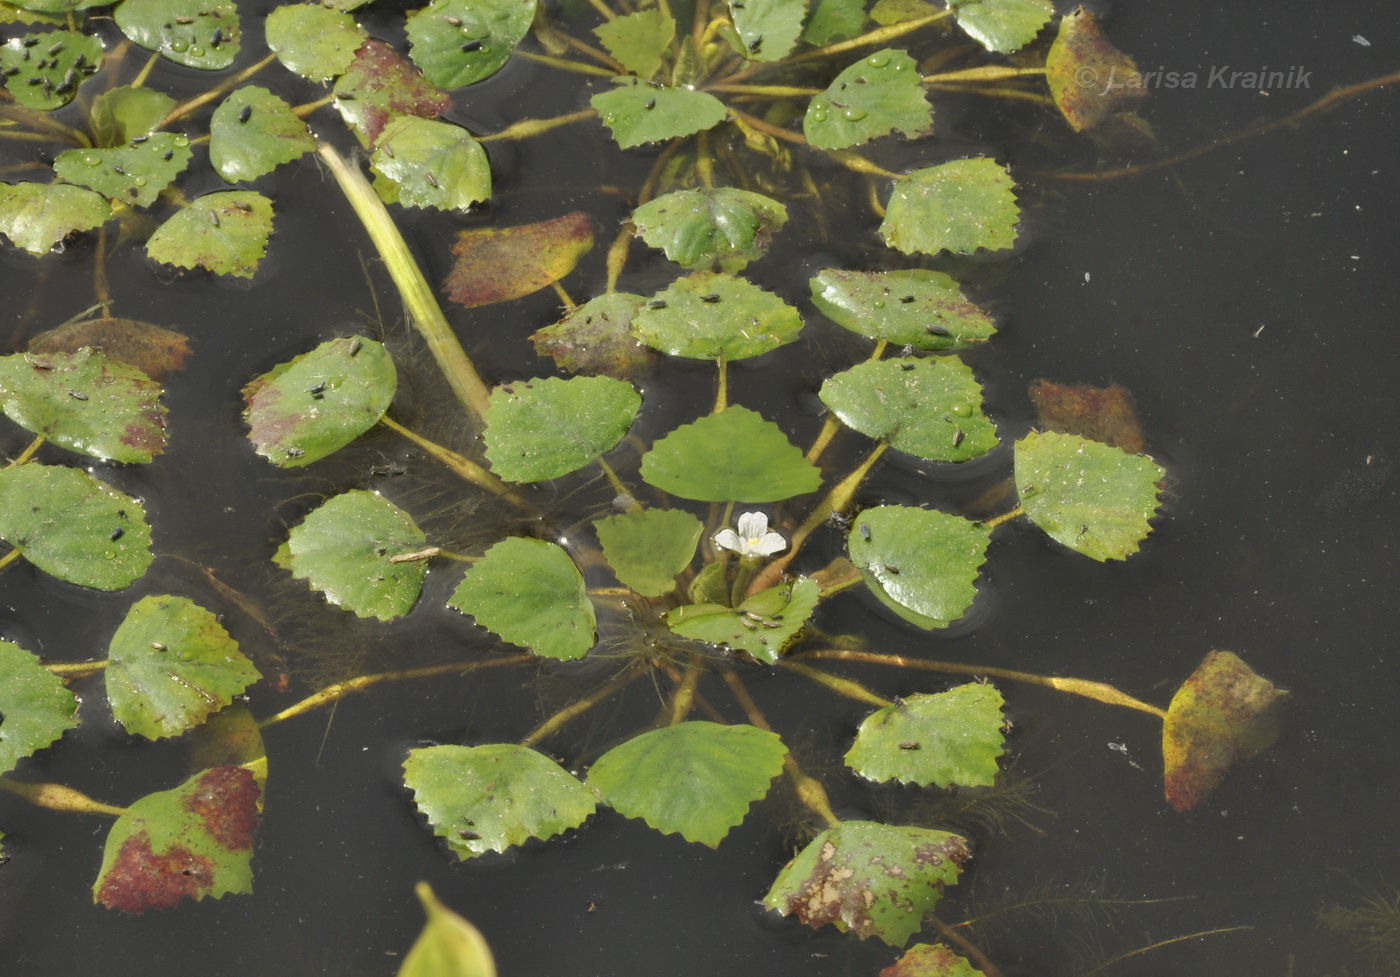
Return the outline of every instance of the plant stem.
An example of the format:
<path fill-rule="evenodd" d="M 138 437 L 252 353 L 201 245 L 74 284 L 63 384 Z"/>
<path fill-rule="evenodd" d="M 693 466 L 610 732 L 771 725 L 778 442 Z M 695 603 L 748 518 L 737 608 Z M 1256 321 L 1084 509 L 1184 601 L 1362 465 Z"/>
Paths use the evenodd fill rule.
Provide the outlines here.
<path fill-rule="evenodd" d="M 520 741 L 520 745 L 529 747 L 555 732 L 596 705 L 604 701 L 642 675 L 647 670 L 639 663 L 634 663 L 620 673 L 611 681 L 582 697 L 556 713 L 538 726 Z"/>
<path fill-rule="evenodd" d="M 561 70 L 579 74 L 611 78 L 619 73 L 608 68 L 592 65 L 528 51 L 517 48 L 514 55 L 526 60 L 550 66 Z"/>
<path fill-rule="evenodd" d="M 44 663 L 43 667 L 51 673 L 62 676 L 75 677 L 81 677 L 99 672 L 106 668 L 110 662 L 107 658 L 99 661 L 86 662 Z"/>
<path fill-rule="evenodd" d="M 348 165 L 330 145 L 321 142 L 318 149 L 365 228 L 389 271 L 410 314 L 410 319 L 424 339 L 453 391 L 474 416 L 479 426 L 483 424 L 489 401 L 489 390 L 455 336 L 422 273 L 384 205 L 358 168 Z"/>
<path fill-rule="evenodd" d="M 1024 508 L 1018 504 L 1013 509 L 982 521 L 983 526 L 989 529 L 993 529 L 1000 525 L 1024 514 Z"/>
<path fill-rule="evenodd" d="M 730 115 L 755 130 L 785 141 L 804 146 L 808 144 L 806 138 L 802 135 L 782 127 L 773 125 L 757 117 L 741 111 L 732 105 L 727 106 Z"/>
<path fill-rule="evenodd" d="M 5 467 L 11 467 L 27 463 L 34 455 L 42 445 L 46 442 L 47 438 L 45 434 L 41 433 L 36 436 L 22 452 Z"/>
<path fill-rule="evenodd" d="M 161 129 L 180 119 L 206 104 L 217 99 L 254 76 L 264 68 L 276 61 L 276 54 L 269 54 L 261 60 L 198 96 L 174 107 L 154 128 Z"/>
<path fill-rule="evenodd" d="M 846 697 L 882 708 L 893 705 L 892 701 L 879 696 L 854 680 L 845 679 L 789 659 L 779 659 L 778 664 L 788 670 L 796 673 L 825 686 Z"/>
<path fill-rule="evenodd" d="M 727 363 L 722 353 L 717 358 L 717 390 L 713 411 L 714 415 L 722 412 L 728 407 L 728 387 L 727 380 L 728 376 Z"/>
<path fill-rule="evenodd" d="M 811 659 L 851 661 L 866 664 L 879 664 L 912 669 L 1003 679 L 1048 687 L 1060 691 L 1089 698 L 1107 704 L 1138 710 L 1165 719 L 1167 711 L 1137 699 L 1105 683 L 1080 679 L 1038 675 L 1021 671 L 976 665 L 910 658 L 904 656 L 838 649 L 821 649 L 795 654 L 789 661 Z"/>
<path fill-rule="evenodd" d="M 1254 927 L 1247 925 L 1235 925 L 1196 932 L 1170 938 L 1120 954 L 1105 961 L 1093 969 L 1085 973 L 1082 977 L 1095 977 L 1123 960 L 1167 946 L 1177 943 L 1204 937 L 1252 930 Z"/>
<path fill-rule="evenodd" d="M 107 814 L 119 816 L 126 813 L 126 809 L 97 801 L 78 791 L 60 784 L 48 783 L 32 783 L 12 780 L 7 776 L 0 776 L 0 788 L 25 799 L 38 806 L 56 810 L 80 813 Z"/>
<path fill-rule="evenodd" d="M 845 557 L 837 557 L 826 567 L 810 576 L 820 586 L 820 597 L 823 599 L 862 583 L 864 579 L 860 571 Z"/>
<path fill-rule="evenodd" d="M 333 103 L 335 99 L 335 94 L 329 94 L 324 97 L 292 108 L 292 112 L 299 118 L 304 119 L 321 108 Z"/>
<path fill-rule="evenodd" d="M 777 98 L 797 98 L 814 96 L 822 93 L 823 89 L 780 85 L 760 85 L 741 83 L 718 83 L 701 86 L 703 91 L 766 96 Z"/>
<path fill-rule="evenodd" d="M 596 110 L 589 108 L 580 111 L 546 119 L 527 119 L 521 120 L 496 133 L 477 137 L 478 143 L 529 138 L 542 134 L 556 128 L 597 117 Z"/>
<path fill-rule="evenodd" d="M 697 661 L 692 660 L 687 665 L 672 699 L 669 721 L 669 725 L 675 725 L 683 721 L 692 709 L 694 704 L 696 687 L 701 673 L 701 668 Z"/>
<path fill-rule="evenodd" d="M 22 549 L 16 546 L 0 557 L 0 571 L 2 571 L 19 559 L 22 555 Z"/>
<path fill-rule="evenodd" d="M 823 425 L 812 445 L 807 452 L 805 456 L 808 461 L 815 464 L 836 434 L 840 430 L 841 424 L 834 415 L 828 415 L 824 421 Z"/>
<path fill-rule="evenodd" d="M 526 508 L 529 504 L 512 488 L 490 472 L 464 456 L 424 437 L 398 423 L 386 414 L 380 418 L 380 423 L 413 442 L 465 480 L 498 496 Z"/>
<path fill-rule="evenodd" d="M 936 916 L 931 915 L 928 917 L 943 939 L 953 944 L 961 951 L 963 955 L 971 960 L 985 977 L 1002 977 L 1000 970 L 992 963 L 980 949 L 958 933 L 951 927 Z"/>
<path fill-rule="evenodd" d="M 618 496 L 624 496 L 635 501 L 633 494 L 621 480 L 614 469 L 599 455 L 595 460 L 602 470 L 611 487 Z"/>
<path fill-rule="evenodd" d="M 1031 76 L 1043 76 L 1047 73 L 1045 67 L 1019 68 L 1002 65 L 984 65 L 971 68 L 922 76 L 921 82 L 925 84 L 935 84 L 943 82 L 969 82 L 999 80 L 1016 77 Z"/>

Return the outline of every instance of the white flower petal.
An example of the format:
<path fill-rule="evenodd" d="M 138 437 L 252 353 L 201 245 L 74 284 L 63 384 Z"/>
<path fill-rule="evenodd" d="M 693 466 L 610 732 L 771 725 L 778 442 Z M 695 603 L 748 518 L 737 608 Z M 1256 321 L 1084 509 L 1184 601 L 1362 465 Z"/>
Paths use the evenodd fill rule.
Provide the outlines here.
<path fill-rule="evenodd" d="M 737 521 L 738 535 L 746 540 L 754 540 L 758 539 L 768 532 L 768 516 L 762 512 L 748 512 L 740 515 Z"/>
<path fill-rule="evenodd" d="M 783 536 L 775 532 L 768 532 L 758 539 L 756 544 L 750 542 L 747 547 L 749 552 L 762 556 L 768 556 L 781 551 L 787 547 L 787 542 Z"/>
<path fill-rule="evenodd" d="M 714 535 L 713 542 L 720 548 L 742 553 L 745 543 L 733 529 L 725 528 Z"/>

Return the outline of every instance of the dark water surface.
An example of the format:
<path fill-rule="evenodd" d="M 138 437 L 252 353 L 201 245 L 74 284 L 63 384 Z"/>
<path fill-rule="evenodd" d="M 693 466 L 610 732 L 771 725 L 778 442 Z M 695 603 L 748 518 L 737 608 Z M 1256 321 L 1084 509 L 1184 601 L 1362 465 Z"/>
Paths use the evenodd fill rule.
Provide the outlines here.
<path fill-rule="evenodd" d="M 1399 90 L 1379 89 L 1295 128 L 1239 142 L 1178 167 L 1098 184 L 1055 180 L 1052 171 L 1094 168 L 1093 147 L 1038 114 L 983 115 L 985 103 L 936 103 L 949 145 L 997 152 L 1021 183 L 1025 231 L 1018 256 L 985 268 L 1002 332 L 972 357 L 1006 443 L 1030 427 L 1029 380 L 1124 384 L 1135 394 L 1153 455 L 1170 471 L 1164 516 L 1138 557 L 1104 566 L 1060 549 L 1028 525 L 996 532 L 970 621 L 933 636 L 897 625 L 866 596 L 843 595 L 822 612 L 822 627 L 866 632 L 874 649 L 1101 680 L 1161 705 L 1211 648 L 1231 649 L 1292 694 L 1278 745 L 1237 772 L 1198 811 L 1178 815 L 1161 797 L 1160 725 L 1150 717 L 1006 683 L 1010 761 L 1035 806 L 1000 829 L 971 826 L 977 855 L 939 913 L 950 922 L 1038 896 L 1179 900 L 1084 913 L 1010 915 L 978 939 L 1007 976 L 1389 973 L 1317 923 L 1318 911 L 1400 887 L 1393 768 L 1400 741 L 1392 703 L 1400 681 L 1396 482 L 1363 478 L 1400 455 L 1395 280 Z M 131 918 L 90 905 L 107 820 L 42 811 L 0 794 L 8 864 L 0 868 L 0 975 L 392 975 L 422 922 L 411 886 L 421 878 L 485 932 L 504 976 L 874 977 L 895 951 L 764 915 L 757 903 L 799 839 L 781 787 L 713 852 L 604 810 L 568 838 L 463 865 L 446 853 L 416 814 L 400 779 L 405 750 L 422 743 L 516 740 L 560 703 L 608 674 L 591 664 L 546 678 L 522 671 L 387 687 L 266 731 L 271 768 L 253 894 Z M 442 532 L 482 544 L 472 501 L 386 434 L 300 476 L 282 474 L 253 455 L 238 419 L 238 389 L 252 376 L 332 335 L 379 328 L 359 260 L 369 244 L 327 177 L 308 159 L 271 177 L 281 215 L 269 258 L 251 287 L 169 275 L 128 251 L 110 263 L 117 313 L 189 332 L 196 355 L 168 384 L 172 449 L 153 465 L 102 473 L 149 503 L 157 553 L 183 555 L 264 600 L 278 626 L 294 692 L 255 691 L 252 710 L 267 716 L 351 662 L 370 670 L 497 652 L 499 643 L 440 605 L 457 575 L 435 570 L 420 609 L 392 627 L 356 627 L 263 568 L 277 541 L 325 493 L 366 480 L 373 464 L 402 463 L 410 473 L 370 481 Z M 1333 89 L 1400 69 L 1393 10 L 1372 1 L 1217 5 L 1186 2 L 1122 4 L 1109 21 L 1113 40 L 1147 69 L 1200 73 L 1196 90 L 1158 90 L 1144 108 L 1167 156 L 1297 110 Z M 444 275 L 455 228 L 590 210 L 608 242 L 631 205 L 599 185 L 636 186 L 651 157 L 596 144 L 597 127 L 579 126 L 559 138 L 491 150 L 498 189 L 485 217 L 406 216 L 401 223 L 433 280 Z M 100 686 L 83 684 L 85 725 L 19 769 L 21 779 L 59 781 L 116 804 L 183 779 L 183 747 L 131 743 L 103 720 Z M 788 674 L 754 674 L 750 686 L 776 729 L 827 782 L 839 813 L 870 815 L 920 797 L 862 787 L 837 764 L 865 710 Z M 0 575 L 0 632 L 51 660 L 98 657 L 134 595 L 81 592 L 19 565 Z M 812 406 L 824 356 L 849 363 L 850 344 L 813 314 L 806 347 L 733 372 L 731 400 L 762 410 L 804 445 L 821 424 Z M 39 262 L 8 249 L 0 257 L 0 327 L 32 334 L 91 304 L 89 249 Z M 506 306 L 450 314 L 481 369 L 493 381 L 548 373 L 524 338 L 558 314 L 548 291 Z M 458 102 L 459 118 L 479 130 L 582 105 L 589 91 L 517 62 Z M 825 262 L 871 260 L 876 219 L 858 209 L 848 228 L 808 252 L 786 239 L 751 274 L 801 303 L 807 277 Z M 865 500 L 961 500 L 1010 471 L 1004 450 L 972 472 L 922 479 L 897 462 L 880 469 Z M 547 748 L 586 759 L 654 716 L 657 691 L 646 681 Z M 649 438 L 707 409 L 710 371 L 678 366 L 644 381 Z M 1310 71 L 1309 87 L 1263 93 L 1206 84 L 1217 65 Z M 164 559 L 134 589 L 219 600 L 185 565 Z M 941 690 L 942 679 L 849 669 L 882 694 Z M 637 247 L 623 286 L 641 292 L 665 282 L 667 263 Z M 447 441 L 455 432 L 433 418 L 434 390 L 409 386 L 402 403 Z M 566 284 L 581 298 L 602 289 L 602 248 Z M 1232 927 L 1247 929 L 1175 943 L 1095 971 L 1103 961 L 1177 936 Z M 907 166 L 960 154 L 933 142 L 906 157 Z M 245 619 L 234 633 L 255 653 L 267 640 Z M 380 280 L 379 302 L 391 330 L 398 304 Z"/>

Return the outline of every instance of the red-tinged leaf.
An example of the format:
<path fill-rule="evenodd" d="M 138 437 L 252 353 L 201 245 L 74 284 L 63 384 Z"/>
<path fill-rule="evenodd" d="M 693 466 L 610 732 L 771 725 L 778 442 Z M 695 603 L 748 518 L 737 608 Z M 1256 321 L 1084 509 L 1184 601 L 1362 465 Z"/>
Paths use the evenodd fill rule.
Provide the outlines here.
<path fill-rule="evenodd" d="M 29 344 L 28 351 L 32 353 L 74 352 L 87 345 L 106 354 L 108 358 L 134 366 L 154 380 L 161 381 L 170 373 L 182 369 L 190 350 L 188 338 L 181 333 L 141 321 L 114 317 L 103 317 L 68 323 L 35 336 Z"/>
<path fill-rule="evenodd" d="M 1060 384 L 1038 378 L 1029 385 L 1029 396 L 1037 411 L 1038 427 L 1045 430 L 1078 435 L 1119 448 L 1131 454 L 1140 454 L 1144 448 L 1144 440 L 1132 395 L 1125 387 L 1115 384 L 1104 387 Z"/>
<path fill-rule="evenodd" d="M 959 956 L 944 945 L 915 944 L 894 964 L 880 971 L 879 977 L 983 977 L 983 972 L 975 968 L 965 959 Z"/>
<path fill-rule="evenodd" d="M 1072 128 L 1078 132 L 1093 129 L 1148 93 L 1134 60 L 1114 47 L 1103 33 L 1094 14 L 1080 5 L 1062 18 L 1058 35 L 1046 57 L 1047 82 L 1053 99 Z"/>
<path fill-rule="evenodd" d="M 1233 768 L 1263 751 L 1276 740 L 1278 706 L 1288 694 L 1252 671 L 1237 655 L 1227 651 L 1212 651 L 1174 695 L 1164 722 L 1163 741 L 1165 796 L 1179 812 L 1195 808 Z"/>
<path fill-rule="evenodd" d="M 337 109 L 365 146 L 373 146 L 387 123 L 396 116 L 410 115 L 431 119 L 448 110 L 452 104 L 450 96 L 425 81 L 421 73 L 386 43 L 371 39 L 359 48 L 348 70 L 337 80 L 334 90 Z"/>
<path fill-rule="evenodd" d="M 243 767 L 224 766 L 203 771 L 175 789 L 150 794 L 134 803 L 115 823 L 108 834 L 101 870 L 94 886 L 94 902 L 130 913 L 172 907 L 186 898 L 199 899 L 251 891 L 251 859 L 260 791 L 253 774 Z"/>
<path fill-rule="evenodd" d="M 452 251 L 457 258 L 444 286 L 445 293 L 454 301 L 469 308 L 509 301 L 532 293 L 566 276 L 594 245 L 593 223 L 586 213 L 577 211 L 558 218 L 514 227 L 473 229 L 461 232 Z"/>

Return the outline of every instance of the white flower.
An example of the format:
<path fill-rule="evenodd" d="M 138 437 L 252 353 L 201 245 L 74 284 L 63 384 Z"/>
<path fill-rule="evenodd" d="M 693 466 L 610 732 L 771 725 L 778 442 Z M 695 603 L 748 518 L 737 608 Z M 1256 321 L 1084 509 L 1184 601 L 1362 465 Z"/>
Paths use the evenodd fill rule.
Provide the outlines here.
<path fill-rule="evenodd" d="M 745 557 L 766 557 L 786 548 L 787 542 L 781 534 L 768 531 L 768 516 L 761 512 L 748 512 L 740 515 L 737 522 L 738 531 L 726 528 L 716 534 L 712 539 L 718 547 L 736 552 Z"/>

